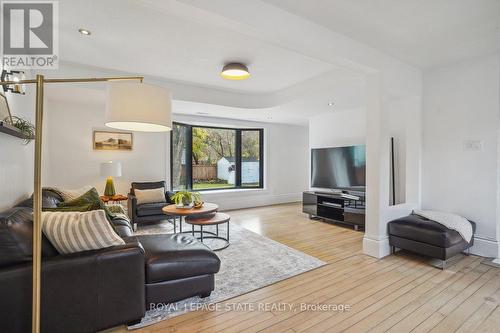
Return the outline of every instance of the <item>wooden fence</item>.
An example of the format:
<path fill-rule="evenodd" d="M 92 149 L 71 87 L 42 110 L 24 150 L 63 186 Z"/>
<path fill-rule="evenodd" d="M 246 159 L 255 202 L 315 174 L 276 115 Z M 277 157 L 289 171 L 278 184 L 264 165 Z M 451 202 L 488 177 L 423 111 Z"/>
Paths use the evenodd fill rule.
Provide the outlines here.
<path fill-rule="evenodd" d="M 217 177 L 217 166 L 215 165 L 193 165 L 192 168 L 192 175 L 193 179 L 202 180 L 209 180 L 216 179 Z"/>

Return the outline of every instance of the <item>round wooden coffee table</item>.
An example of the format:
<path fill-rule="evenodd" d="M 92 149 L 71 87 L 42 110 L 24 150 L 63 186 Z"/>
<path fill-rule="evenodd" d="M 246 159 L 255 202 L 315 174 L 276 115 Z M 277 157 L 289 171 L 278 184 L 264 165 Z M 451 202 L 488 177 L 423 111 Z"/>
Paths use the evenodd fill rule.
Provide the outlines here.
<path fill-rule="evenodd" d="M 229 225 L 230 217 L 228 214 L 216 212 L 204 215 L 193 215 L 186 217 L 185 222 L 192 225 L 192 233 L 194 237 L 195 232 L 194 226 L 196 225 L 200 227 L 199 231 L 200 235 L 198 238 L 202 243 L 204 239 L 218 239 L 224 241 L 224 245 L 220 247 L 216 248 L 212 248 L 213 251 L 218 251 L 227 248 L 229 245 Z M 227 224 L 227 234 L 226 238 L 219 236 L 219 225 L 225 223 Z M 205 231 L 203 229 L 204 226 L 216 226 L 216 233 Z"/>
<path fill-rule="evenodd" d="M 179 208 L 174 204 L 169 205 L 162 208 L 163 213 L 174 217 L 174 233 L 177 233 L 176 223 L 177 219 L 175 218 L 179 217 L 180 222 L 179 227 L 180 232 L 182 233 L 182 222 L 184 217 L 204 215 L 212 213 L 217 212 L 218 208 L 219 208 L 217 204 L 211 203 L 204 203 L 202 207 L 198 208 Z"/>

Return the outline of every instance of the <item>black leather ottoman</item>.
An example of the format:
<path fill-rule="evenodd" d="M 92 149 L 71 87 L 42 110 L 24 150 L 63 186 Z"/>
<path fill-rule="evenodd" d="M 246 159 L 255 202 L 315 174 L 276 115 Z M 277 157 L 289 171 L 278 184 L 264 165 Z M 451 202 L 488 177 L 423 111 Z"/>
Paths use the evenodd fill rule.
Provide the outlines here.
<path fill-rule="evenodd" d="M 150 309 L 151 304 L 169 303 L 195 296 L 208 297 L 214 289 L 214 274 L 220 270 L 220 260 L 215 253 L 193 236 L 186 234 L 169 234 L 167 235 L 154 235 L 134 236 L 142 245 L 145 251 L 146 283 L 146 309 Z"/>
<path fill-rule="evenodd" d="M 446 228 L 445 226 L 436 222 L 417 215 L 412 214 L 392 221 L 388 223 L 389 242 L 394 254 L 395 248 L 404 249 L 416 253 L 445 261 L 469 248 L 473 245 L 473 238 L 469 244 L 463 239 L 457 231 Z M 476 229 L 476 224 L 471 221 L 474 234 Z"/>

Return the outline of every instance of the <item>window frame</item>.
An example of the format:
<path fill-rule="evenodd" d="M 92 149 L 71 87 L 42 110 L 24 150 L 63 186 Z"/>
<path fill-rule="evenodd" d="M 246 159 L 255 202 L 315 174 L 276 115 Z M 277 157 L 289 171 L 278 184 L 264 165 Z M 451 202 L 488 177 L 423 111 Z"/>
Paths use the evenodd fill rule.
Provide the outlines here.
<path fill-rule="evenodd" d="M 186 162 L 189 161 L 189 167 L 186 167 L 187 191 L 193 191 L 193 158 L 192 156 L 193 128 L 203 128 L 212 129 L 231 130 L 235 131 L 235 165 L 236 169 L 235 182 L 235 186 L 230 188 L 222 188 L 196 189 L 197 192 L 210 191 L 222 191 L 241 190 L 264 189 L 264 128 L 238 128 L 218 126 L 200 125 L 195 125 L 178 122 L 173 122 L 172 128 L 177 125 L 186 127 L 187 135 L 186 146 L 191 148 L 186 150 Z M 259 186 L 246 186 L 242 185 L 242 179 L 241 175 L 242 167 L 242 132 L 246 131 L 253 131 L 259 133 Z M 173 128 L 170 134 L 170 188 L 174 191 L 173 184 Z"/>

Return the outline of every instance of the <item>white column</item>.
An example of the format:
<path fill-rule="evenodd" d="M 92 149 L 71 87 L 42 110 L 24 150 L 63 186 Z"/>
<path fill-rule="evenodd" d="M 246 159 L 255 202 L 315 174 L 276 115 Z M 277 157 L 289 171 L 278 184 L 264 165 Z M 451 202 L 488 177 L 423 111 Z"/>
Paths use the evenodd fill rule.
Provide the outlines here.
<path fill-rule="evenodd" d="M 387 225 L 389 221 L 411 214 L 412 210 L 420 206 L 421 158 L 421 96 L 393 96 L 384 89 L 381 72 L 367 75 L 367 93 L 366 97 L 367 119 L 366 154 L 367 158 L 366 179 L 366 218 L 365 235 L 363 241 L 363 253 L 378 258 L 390 255 L 390 250 Z M 404 149 L 404 163 L 396 163 L 405 168 L 404 177 L 400 181 L 404 183 L 406 202 L 389 207 L 390 177 L 390 136 L 396 136 L 396 139 L 403 143 L 401 149 Z"/>
<path fill-rule="evenodd" d="M 366 153 L 367 162 L 366 171 L 366 216 L 365 235 L 363 241 L 363 252 L 368 255 L 378 258 L 384 257 L 390 253 L 390 249 L 383 214 L 384 201 L 388 201 L 389 187 L 387 170 L 389 165 L 384 165 L 383 162 L 388 154 L 388 149 L 384 143 L 385 139 L 383 122 L 382 101 L 382 88 L 381 75 L 377 73 L 367 75 L 367 87 L 366 96 L 367 118 Z"/>

